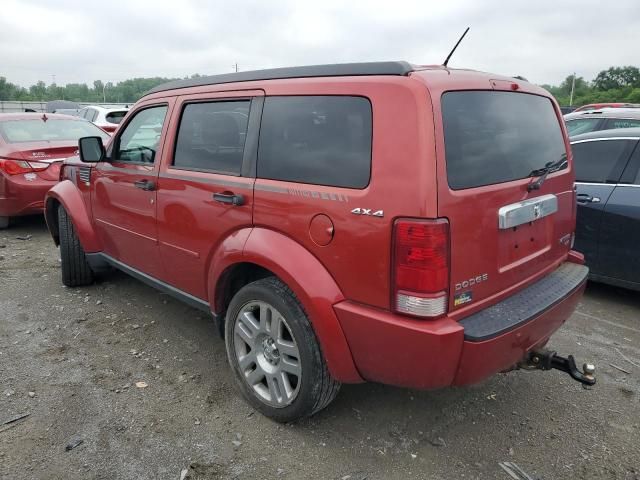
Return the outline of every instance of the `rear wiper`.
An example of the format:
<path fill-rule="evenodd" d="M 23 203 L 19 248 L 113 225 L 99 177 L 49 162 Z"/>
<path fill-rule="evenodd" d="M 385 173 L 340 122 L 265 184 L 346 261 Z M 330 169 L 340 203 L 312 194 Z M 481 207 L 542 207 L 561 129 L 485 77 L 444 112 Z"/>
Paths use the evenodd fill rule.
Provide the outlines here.
<path fill-rule="evenodd" d="M 528 177 L 539 177 L 537 180 L 527 185 L 527 191 L 530 192 L 534 190 L 539 190 L 541 186 L 544 182 L 548 174 L 561 169 L 567 164 L 567 157 L 564 153 L 561 158 L 554 162 L 549 162 L 543 167 L 539 169 L 535 169 L 528 174 Z"/>

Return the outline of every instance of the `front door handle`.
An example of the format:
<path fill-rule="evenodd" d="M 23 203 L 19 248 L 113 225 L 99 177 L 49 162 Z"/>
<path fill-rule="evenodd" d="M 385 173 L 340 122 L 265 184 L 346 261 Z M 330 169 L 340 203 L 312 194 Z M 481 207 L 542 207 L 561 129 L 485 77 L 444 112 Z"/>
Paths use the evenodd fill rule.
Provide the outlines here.
<path fill-rule="evenodd" d="M 142 179 L 144 180 L 134 181 L 134 186 L 143 190 L 148 191 L 152 191 L 156 189 L 155 183 L 146 179 Z"/>
<path fill-rule="evenodd" d="M 577 194 L 577 202 L 582 204 L 591 203 L 600 203 L 601 199 L 598 197 L 592 196 L 588 194 Z"/>
<path fill-rule="evenodd" d="M 237 195 L 230 192 L 221 192 L 219 193 L 214 193 L 212 198 L 216 201 L 236 206 L 240 206 L 244 204 L 245 200 L 243 195 Z"/>

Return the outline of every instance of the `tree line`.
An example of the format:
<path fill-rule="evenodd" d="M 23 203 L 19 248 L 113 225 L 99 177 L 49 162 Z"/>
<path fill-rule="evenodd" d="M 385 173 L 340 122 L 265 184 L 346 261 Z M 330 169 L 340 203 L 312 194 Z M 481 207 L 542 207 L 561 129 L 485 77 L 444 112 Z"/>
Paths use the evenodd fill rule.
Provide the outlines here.
<path fill-rule="evenodd" d="M 600 103 L 619 102 L 640 104 L 640 70 L 633 66 L 625 66 L 621 67 L 611 67 L 606 70 L 600 71 L 592 81 L 588 81 L 580 76 L 569 75 L 557 86 L 541 85 L 553 95 L 561 105 L 566 106 L 570 105 L 571 90 L 573 84 L 574 91 L 572 105 L 579 106 L 594 103 Z"/>
<path fill-rule="evenodd" d="M 62 86 L 54 83 L 47 85 L 42 80 L 27 88 L 8 82 L 5 77 L 0 76 L 0 101 L 39 101 L 66 100 L 86 103 L 134 103 L 146 92 L 152 88 L 163 83 L 178 79 L 161 77 L 145 78 L 134 78 L 116 83 L 110 82 L 104 83 L 100 80 L 94 80 L 92 87 L 86 84 L 72 83 Z M 195 74 L 186 78 L 198 78 L 200 74 Z"/>
<path fill-rule="evenodd" d="M 54 83 L 47 85 L 42 80 L 27 88 L 8 82 L 5 77 L 0 76 L 0 100 L 33 101 L 47 101 L 63 99 L 78 102 L 135 103 L 145 92 L 158 85 L 176 79 L 159 77 L 129 79 L 115 84 L 111 82 L 104 83 L 96 79 L 91 87 L 85 84 L 73 83 L 61 86 Z M 573 105 L 578 106 L 591 103 L 616 102 L 640 103 L 640 70 L 632 65 L 621 67 L 611 67 L 598 73 L 594 80 L 588 81 L 580 76 L 569 75 L 558 86 L 543 85 L 558 101 L 562 105 L 569 105 L 572 86 L 574 86 Z M 190 78 L 196 78 L 202 75 L 194 74 Z"/>

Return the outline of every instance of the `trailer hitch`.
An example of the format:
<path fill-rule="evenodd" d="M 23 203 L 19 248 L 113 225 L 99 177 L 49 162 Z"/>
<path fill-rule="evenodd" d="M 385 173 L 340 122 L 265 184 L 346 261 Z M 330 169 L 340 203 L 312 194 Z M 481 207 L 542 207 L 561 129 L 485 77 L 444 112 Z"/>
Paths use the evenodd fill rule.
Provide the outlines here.
<path fill-rule="evenodd" d="M 578 369 L 574 358 L 571 354 L 566 358 L 559 356 L 556 352 L 545 349 L 539 349 L 528 353 L 524 360 L 519 365 L 518 367 L 529 370 L 547 370 L 556 369 L 568 373 L 572 378 L 586 386 L 593 386 L 596 382 L 595 375 L 595 365 L 586 363 L 583 366 L 582 373 Z"/>

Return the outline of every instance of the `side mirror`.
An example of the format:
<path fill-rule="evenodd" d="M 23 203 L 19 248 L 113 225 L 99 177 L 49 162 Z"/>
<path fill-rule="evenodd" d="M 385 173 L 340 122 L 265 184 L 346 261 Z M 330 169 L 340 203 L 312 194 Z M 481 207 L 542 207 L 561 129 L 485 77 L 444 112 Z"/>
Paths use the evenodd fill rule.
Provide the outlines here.
<path fill-rule="evenodd" d="M 94 163 L 101 161 L 105 156 L 105 148 L 102 141 L 102 138 L 98 136 L 91 136 L 89 137 L 84 137 L 79 139 L 79 154 L 81 161 L 85 162 Z"/>

